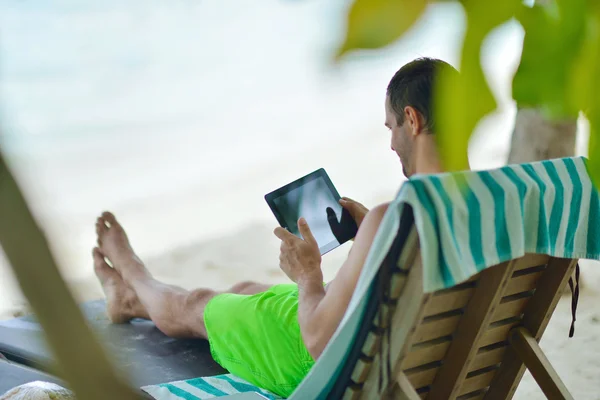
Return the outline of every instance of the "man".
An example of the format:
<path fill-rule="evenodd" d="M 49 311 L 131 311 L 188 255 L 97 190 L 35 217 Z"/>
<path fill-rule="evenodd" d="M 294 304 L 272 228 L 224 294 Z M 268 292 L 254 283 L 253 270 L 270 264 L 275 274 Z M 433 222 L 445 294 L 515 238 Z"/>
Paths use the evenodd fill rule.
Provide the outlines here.
<path fill-rule="evenodd" d="M 322 352 L 341 321 L 349 303 L 376 232 L 387 208 L 385 203 L 369 211 L 359 203 L 345 197 L 341 203 L 355 219 L 359 229 L 348 257 L 333 281 L 324 287 L 319 248 L 305 220 L 301 217 L 298 223 L 303 240 L 279 227 L 273 232 L 281 240 L 280 267 L 294 283 L 273 286 L 252 282 L 240 282 L 223 293 L 208 289 L 187 290 L 156 281 L 135 254 L 122 227 L 111 213 L 105 212 L 97 221 L 98 246 L 93 251 L 95 270 L 107 297 L 107 311 L 113 323 L 124 323 L 135 317 L 151 319 L 162 332 L 171 337 L 191 337 L 208 339 L 214 359 L 231 373 L 282 396 L 289 396 L 304 377 Z M 432 89 L 435 78 L 442 70 L 457 73 L 452 67 L 442 61 L 431 59 L 418 59 L 402 67 L 395 75 L 388 86 L 385 104 L 386 126 L 391 132 L 391 148 L 399 156 L 405 175 L 441 172 L 433 135 L 435 121 L 432 114 Z M 112 269 L 104 260 L 111 261 Z"/>

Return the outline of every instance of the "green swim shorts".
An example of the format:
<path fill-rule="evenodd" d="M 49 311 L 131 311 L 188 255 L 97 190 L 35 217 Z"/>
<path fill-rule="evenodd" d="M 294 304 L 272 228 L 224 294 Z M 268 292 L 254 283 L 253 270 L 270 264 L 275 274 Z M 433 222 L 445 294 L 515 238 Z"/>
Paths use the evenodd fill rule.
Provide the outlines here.
<path fill-rule="evenodd" d="M 287 398 L 307 374 L 314 363 L 302 340 L 298 319 L 298 289 L 296 284 L 282 284 L 273 286 L 265 292 L 253 295 L 221 294 L 210 300 L 205 309 L 204 320 L 208 334 L 212 356 L 223 368 L 257 386 Z"/>

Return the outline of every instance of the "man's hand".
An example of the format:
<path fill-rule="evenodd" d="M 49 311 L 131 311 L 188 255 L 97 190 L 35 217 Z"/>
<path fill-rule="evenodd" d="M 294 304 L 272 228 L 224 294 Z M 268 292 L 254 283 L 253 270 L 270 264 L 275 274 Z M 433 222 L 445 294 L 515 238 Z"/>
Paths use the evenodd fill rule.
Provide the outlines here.
<path fill-rule="evenodd" d="M 299 238 L 283 228 L 279 227 L 275 229 L 274 234 L 282 241 L 280 249 L 280 267 L 291 280 L 299 284 L 303 282 L 318 281 L 322 286 L 323 277 L 321 269 L 321 257 L 319 248 L 316 240 L 312 234 L 305 219 L 301 217 L 298 222 L 298 227 L 303 239 Z"/>
<path fill-rule="evenodd" d="M 359 228 L 364 218 L 369 211 L 365 206 L 360 203 L 356 201 L 346 197 L 342 197 L 339 202 L 342 207 L 348 211 L 356 223 Z"/>

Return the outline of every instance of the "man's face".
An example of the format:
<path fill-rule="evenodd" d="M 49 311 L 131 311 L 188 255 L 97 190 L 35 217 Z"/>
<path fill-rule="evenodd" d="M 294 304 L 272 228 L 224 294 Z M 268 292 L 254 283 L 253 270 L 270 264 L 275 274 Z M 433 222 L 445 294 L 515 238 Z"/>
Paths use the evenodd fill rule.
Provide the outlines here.
<path fill-rule="evenodd" d="M 413 174 L 413 167 L 412 163 L 413 153 L 412 155 L 413 146 L 408 119 L 409 118 L 404 118 L 404 122 L 402 125 L 398 125 L 396 115 L 392 109 L 388 96 L 386 96 L 385 106 L 386 116 L 385 125 L 391 132 L 391 148 L 398 156 L 402 165 L 404 175 L 408 177 Z"/>

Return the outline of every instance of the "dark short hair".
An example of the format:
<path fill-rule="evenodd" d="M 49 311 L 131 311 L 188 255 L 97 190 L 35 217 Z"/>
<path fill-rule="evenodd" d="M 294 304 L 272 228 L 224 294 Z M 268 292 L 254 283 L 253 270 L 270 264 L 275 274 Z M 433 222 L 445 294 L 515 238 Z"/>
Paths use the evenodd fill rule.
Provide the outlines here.
<path fill-rule="evenodd" d="M 433 89 L 436 78 L 442 72 L 459 73 L 456 69 L 449 64 L 439 59 L 427 58 L 418 58 L 402 67 L 392 78 L 387 88 L 387 92 L 392 110 L 396 116 L 398 125 L 404 124 L 404 107 L 411 106 L 416 109 L 424 118 L 426 130 L 430 133 L 435 132 L 435 119 L 433 113 Z"/>

